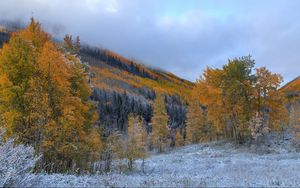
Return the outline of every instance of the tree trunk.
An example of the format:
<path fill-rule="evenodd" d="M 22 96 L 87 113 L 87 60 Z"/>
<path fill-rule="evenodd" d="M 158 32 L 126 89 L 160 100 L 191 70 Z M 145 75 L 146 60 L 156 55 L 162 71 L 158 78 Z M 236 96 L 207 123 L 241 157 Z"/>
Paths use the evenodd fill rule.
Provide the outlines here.
<path fill-rule="evenodd" d="M 127 159 L 129 160 L 128 163 L 129 170 L 132 171 L 133 167 L 133 159 Z"/>
<path fill-rule="evenodd" d="M 143 157 L 142 162 L 142 167 L 141 165 L 142 169 L 142 173 L 145 173 L 145 159 Z"/>

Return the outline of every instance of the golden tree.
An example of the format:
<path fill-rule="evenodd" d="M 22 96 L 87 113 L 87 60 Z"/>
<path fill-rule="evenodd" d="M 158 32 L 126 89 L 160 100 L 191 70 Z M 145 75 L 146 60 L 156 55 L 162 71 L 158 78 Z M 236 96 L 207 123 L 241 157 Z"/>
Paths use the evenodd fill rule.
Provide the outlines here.
<path fill-rule="evenodd" d="M 36 115 L 39 115 L 31 107 L 33 103 L 37 104 L 36 99 L 32 102 L 32 97 L 37 97 L 37 95 L 30 94 L 33 90 L 32 86 L 33 79 L 37 77 L 37 66 L 36 66 L 38 57 L 41 51 L 42 46 L 50 39 L 49 35 L 42 31 L 39 24 L 33 20 L 31 23 L 25 30 L 12 34 L 9 43 L 4 45 L 0 55 L 0 67 L 1 87 L 4 89 L 0 97 L 2 101 L 1 106 L 1 118 L 7 130 L 8 136 L 12 135 L 15 131 L 19 133 L 18 138 L 23 142 L 29 144 L 35 144 L 35 138 L 37 131 L 37 125 L 34 123 L 37 119 Z M 42 88 L 35 88 L 36 91 L 40 90 Z M 44 113 L 44 110 L 40 111 Z M 39 108 L 43 106 L 42 104 Z"/>
<path fill-rule="evenodd" d="M 225 125 L 227 120 L 229 116 L 229 113 L 224 106 L 226 100 L 222 96 L 222 91 L 221 87 L 222 81 L 222 70 L 218 69 L 207 68 L 204 72 L 202 76 L 196 82 L 196 84 L 193 90 L 193 96 L 201 102 L 201 104 L 207 107 L 207 115 L 208 121 L 212 122 L 212 128 L 211 126 L 212 131 L 211 140 L 218 135 L 226 134 L 227 131 Z"/>
<path fill-rule="evenodd" d="M 256 105 L 257 111 L 262 117 L 262 124 L 274 130 L 281 130 L 288 120 L 288 112 L 285 106 L 284 107 L 285 101 L 283 94 L 279 90 L 280 84 L 282 83 L 283 79 L 281 75 L 272 73 L 264 67 L 263 67 L 256 69 L 255 95 L 256 99 Z"/>
<path fill-rule="evenodd" d="M 220 69 L 215 69 L 207 68 L 204 72 L 203 76 L 196 82 L 196 86 L 193 92 L 203 105 L 207 106 L 208 112 L 208 119 L 213 125 L 214 131 L 216 135 L 220 134 L 226 137 L 233 137 L 237 143 L 243 142 L 244 138 L 250 135 L 250 130 L 249 126 L 252 119 L 255 119 L 257 111 L 263 119 L 262 125 L 266 126 L 266 118 L 269 117 L 268 124 L 277 127 L 274 125 L 284 125 L 284 122 L 287 116 L 282 96 L 278 90 L 278 88 L 282 80 L 280 75 L 271 73 L 265 68 L 258 68 L 256 74 L 252 74 L 254 65 L 254 60 L 251 59 L 251 55 L 246 57 L 236 58 L 230 61 Z"/>
<path fill-rule="evenodd" d="M 0 119 L 7 130 L 7 136 L 17 135 L 17 142 L 33 145 L 37 151 L 43 153 L 42 161 L 38 166 L 50 172 L 69 170 L 73 168 L 87 169 L 88 161 L 97 160 L 101 147 L 101 139 L 99 133 L 92 127 L 96 118 L 93 104 L 89 102 L 88 97 L 91 93 L 87 80 L 85 71 L 81 64 L 80 60 L 70 55 L 62 53 L 57 45 L 52 43 L 50 35 L 43 31 L 40 24 L 32 19 L 30 25 L 25 29 L 13 34 L 8 44 L 4 45 L 0 55 L 0 86 L 1 90 L 0 95 Z"/>
<path fill-rule="evenodd" d="M 210 68 L 206 69 L 202 77 L 197 81 L 195 91 L 200 100 L 201 103 L 207 106 L 208 110 L 208 120 L 213 123 L 217 138 L 220 136 L 227 137 L 227 133 L 233 137 L 237 143 L 241 142 L 244 136 L 248 134 L 248 122 L 251 117 L 251 98 L 253 78 L 251 74 L 252 67 L 254 66 L 254 62 L 249 55 L 248 57 L 237 58 L 229 60 L 228 64 L 224 65 L 222 69 L 212 69 Z"/>
<path fill-rule="evenodd" d="M 142 118 L 140 117 L 136 117 L 135 118 L 133 114 L 130 114 L 128 120 L 128 126 L 127 145 L 125 149 L 126 155 L 127 160 L 128 158 L 128 166 L 131 171 L 133 169 L 134 161 L 139 158 L 142 158 L 144 164 L 144 160 L 147 155 L 146 143 L 147 139 L 147 133 L 145 128 L 143 125 Z"/>
<path fill-rule="evenodd" d="M 152 123 L 151 142 L 153 147 L 158 149 L 159 152 L 161 152 L 165 150 L 167 144 L 168 136 L 168 117 L 167 113 L 164 99 L 163 95 L 158 95 L 156 99 L 155 98 L 153 106 L 154 110 L 154 111 L 152 119 Z"/>
<path fill-rule="evenodd" d="M 182 132 L 181 134 L 179 129 L 177 129 L 176 132 L 175 139 L 175 143 L 177 147 L 182 146 L 186 143 L 185 142 Z"/>
<path fill-rule="evenodd" d="M 194 100 L 189 103 L 187 115 L 186 132 L 186 138 L 187 142 L 192 143 L 197 143 L 202 140 L 204 140 L 207 135 L 209 134 L 209 129 L 208 131 L 206 126 L 207 126 L 205 114 L 201 108 L 197 100 Z"/>

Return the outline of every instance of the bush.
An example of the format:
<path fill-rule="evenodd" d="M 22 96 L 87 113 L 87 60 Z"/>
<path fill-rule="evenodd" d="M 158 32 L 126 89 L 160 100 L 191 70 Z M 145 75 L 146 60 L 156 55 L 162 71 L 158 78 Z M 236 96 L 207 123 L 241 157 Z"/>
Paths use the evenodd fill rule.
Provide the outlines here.
<path fill-rule="evenodd" d="M 39 158 L 35 156 L 33 147 L 22 145 L 14 145 L 14 139 L 9 139 L 6 143 L 2 143 L 2 134 L 0 134 L 0 187 L 19 187 L 25 184 L 23 183 L 29 181 L 33 177 L 30 173 L 33 168 L 34 168 L 35 164 Z"/>

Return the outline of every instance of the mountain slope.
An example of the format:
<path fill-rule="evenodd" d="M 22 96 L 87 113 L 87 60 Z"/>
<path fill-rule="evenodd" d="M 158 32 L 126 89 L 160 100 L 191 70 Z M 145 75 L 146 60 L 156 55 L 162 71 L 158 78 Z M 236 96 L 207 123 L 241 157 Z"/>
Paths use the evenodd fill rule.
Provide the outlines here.
<path fill-rule="evenodd" d="M 283 91 L 289 93 L 298 93 L 299 95 L 300 91 L 300 76 L 298 76 L 298 77 L 284 85 L 281 89 Z"/>
<path fill-rule="evenodd" d="M 114 88 L 115 89 L 125 91 L 134 92 L 135 89 L 147 86 L 157 91 L 163 92 L 171 94 L 175 94 L 176 93 L 183 96 L 188 95 L 190 91 L 194 84 L 190 82 L 165 71 L 154 69 L 148 68 L 145 66 L 135 62 L 127 59 L 115 53 L 108 50 L 93 48 L 85 46 L 81 48 L 81 56 L 83 61 L 88 63 L 92 68 L 92 72 L 96 73 L 96 79 L 94 79 L 96 85 L 103 88 L 110 89 Z"/>
<path fill-rule="evenodd" d="M 129 113 L 133 113 L 142 117 L 143 117 L 145 125 L 149 132 L 151 129 L 151 119 L 153 115 L 153 110 L 152 103 L 158 93 L 161 93 L 165 95 L 166 106 L 169 117 L 169 125 L 173 130 L 177 128 L 184 129 L 186 120 L 187 106 L 186 100 L 189 96 L 194 84 L 186 80 L 180 78 L 168 72 L 150 68 L 131 60 L 129 60 L 119 55 L 108 50 L 83 46 L 80 52 L 81 60 L 89 65 L 91 82 L 94 88 L 94 92 L 92 99 L 98 102 L 99 124 L 105 127 L 105 134 L 109 134 L 111 131 L 116 130 L 126 131 L 127 127 L 127 118 Z"/>

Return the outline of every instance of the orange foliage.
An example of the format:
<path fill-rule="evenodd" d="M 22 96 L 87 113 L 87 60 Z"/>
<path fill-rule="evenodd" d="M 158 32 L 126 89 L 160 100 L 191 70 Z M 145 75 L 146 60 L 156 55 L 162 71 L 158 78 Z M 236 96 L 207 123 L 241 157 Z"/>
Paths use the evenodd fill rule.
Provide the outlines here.
<path fill-rule="evenodd" d="M 91 91 L 87 81 L 87 77 L 84 68 L 79 60 L 74 56 L 62 53 L 56 45 L 52 43 L 51 36 L 43 31 L 40 24 L 32 19 L 32 21 L 26 29 L 13 34 L 8 44 L 5 44 L 0 55 L 0 118 L 1 126 L 5 126 L 7 130 L 8 136 L 16 135 L 19 142 L 33 145 L 37 152 L 43 152 L 43 157 L 40 167 L 49 172 L 65 171 L 73 167 L 87 168 L 87 164 L 98 157 L 101 146 L 101 141 L 99 133 L 93 129 L 93 125 L 97 118 L 94 109 L 93 104 L 88 101 Z M 92 135 L 97 137 L 95 138 L 89 137 Z"/>
<path fill-rule="evenodd" d="M 107 65 L 100 68 L 95 66 L 91 67 L 92 72 L 96 73 L 93 79 L 93 83 L 98 87 L 104 89 L 118 91 L 122 92 L 124 91 L 128 91 L 127 87 L 126 89 L 121 86 L 128 85 L 133 88 L 137 88 L 146 87 L 153 89 L 159 93 L 176 94 L 180 95 L 184 99 L 188 99 L 190 96 L 190 94 L 193 84 L 187 81 L 180 81 L 177 77 L 173 76 L 167 75 L 167 73 L 160 73 L 165 76 L 157 75 L 158 80 L 154 80 L 134 75 L 128 72 L 117 69 Z"/>

